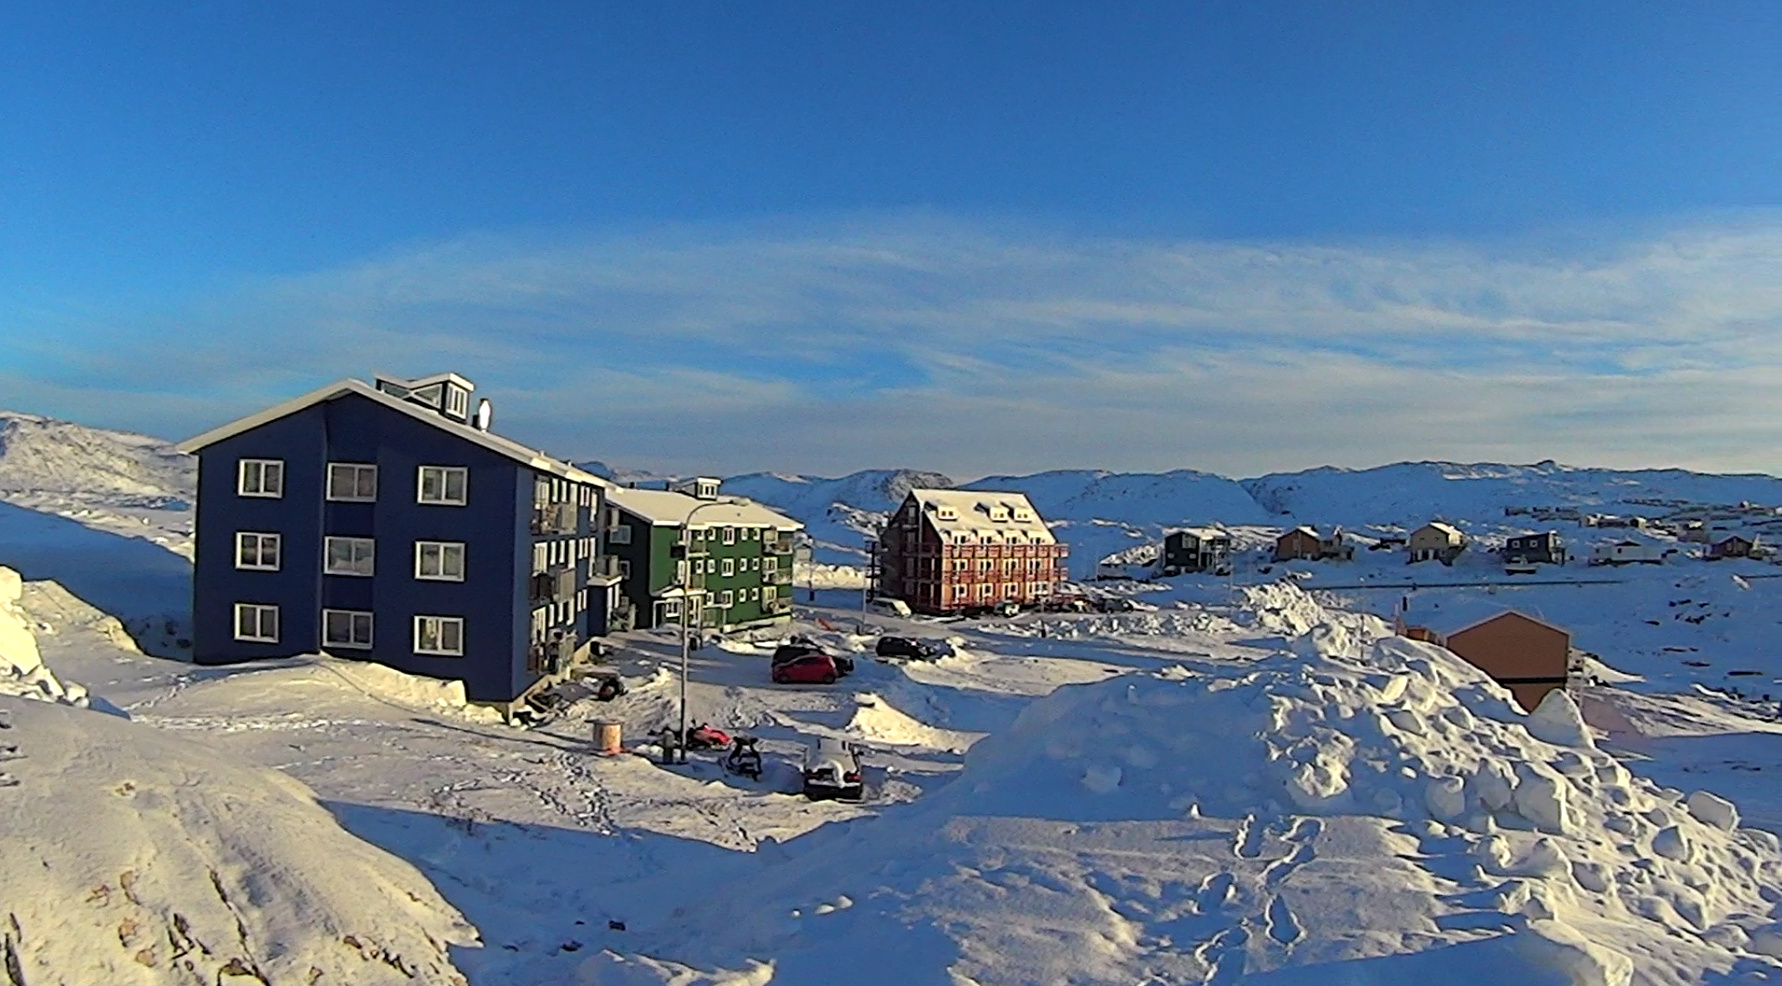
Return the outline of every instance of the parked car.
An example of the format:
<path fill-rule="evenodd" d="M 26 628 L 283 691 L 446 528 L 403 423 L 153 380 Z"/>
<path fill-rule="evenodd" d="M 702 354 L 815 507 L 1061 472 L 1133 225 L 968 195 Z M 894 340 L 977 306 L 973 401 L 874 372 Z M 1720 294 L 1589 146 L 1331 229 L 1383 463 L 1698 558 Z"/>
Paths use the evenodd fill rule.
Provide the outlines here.
<path fill-rule="evenodd" d="M 1136 607 L 1130 599 L 1118 596 L 1108 596 L 1095 598 L 1092 605 L 1096 611 L 1106 613 L 1121 613 L 1134 611 Z"/>
<path fill-rule="evenodd" d="M 855 662 L 851 656 L 829 651 L 811 642 L 794 640 L 790 643 L 781 645 L 776 649 L 771 661 L 773 668 L 801 657 L 815 654 L 828 656 L 835 665 L 839 675 L 852 674 L 855 669 Z"/>
<path fill-rule="evenodd" d="M 993 607 L 992 611 L 995 615 L 1003 617 L 1014 617 L 1020 613 L 1020 607 L 1017 603 L 1010 601 L 1004 601 Z"/>
<path fill-rule="evenodd" d="M 812 800 L 833 799 L 860 801 L 864 795 L 864 785 L 860 762 L 853 746 L 840 740 L 823 738 L 807 750 L 803 772 L 805 795 Z"/>
<path fill-rule="evenodd" d="M 871 601 L 868 605 L 869 610 L 877 615 L 904 618 L 913 616 L 912 610 L 906 602 L 900 599 L 892 598 L 879 598 Z"/>
<path fill-rule="evenodd" d="M 772 681 L 779 684 L 808 683 L 833 684 L 841 673 L 834 659 L 828 654 L 818 652 L 800 655 L 773 665 L 771 672 Z"/>
<path fill-rule="evenodd" d="M 900 657 L 915 660 L 930 660 L 939 655 L 939 648 L 925 641 L 912 638 L 892 636 L 882 636 L 875 645 L 875 653 L 881 657 Z"/>

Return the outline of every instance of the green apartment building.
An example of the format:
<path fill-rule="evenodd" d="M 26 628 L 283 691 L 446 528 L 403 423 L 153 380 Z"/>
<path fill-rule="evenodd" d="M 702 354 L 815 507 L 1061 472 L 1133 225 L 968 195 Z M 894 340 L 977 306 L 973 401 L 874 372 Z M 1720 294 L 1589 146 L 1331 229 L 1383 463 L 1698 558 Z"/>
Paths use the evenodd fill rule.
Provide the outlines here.
<path fill-rule="evenodd" d="M 803 524 L 749 500 L 718 497 L 719 480 L 701 478 L 674 490 L 613 489 L 608 497 L 607 552 L 618 559 L 621 589 L 633 608 L 635 627 L 644 628 L 681 623 L 684 608 L 683 587 L 691 600 L 694 625 L 727 630 L 789 620 L 792 610 L 792 565 L 794 537 Z"/>

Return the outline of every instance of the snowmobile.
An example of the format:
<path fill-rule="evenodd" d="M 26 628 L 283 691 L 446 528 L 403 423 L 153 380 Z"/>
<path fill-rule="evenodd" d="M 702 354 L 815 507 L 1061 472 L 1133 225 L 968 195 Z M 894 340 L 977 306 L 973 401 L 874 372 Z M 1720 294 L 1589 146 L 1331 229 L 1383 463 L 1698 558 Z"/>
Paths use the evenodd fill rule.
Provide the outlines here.
<path fill-rule="evenodd" d="M 733 744 L 723 762 L 723 768 L 728 772 L 745 776 L 753 780 L 759 781 L 763 768 L 761 755 L 756 747 L 757 739 L 751 736 L 739 735 L 734 738 Z"/>

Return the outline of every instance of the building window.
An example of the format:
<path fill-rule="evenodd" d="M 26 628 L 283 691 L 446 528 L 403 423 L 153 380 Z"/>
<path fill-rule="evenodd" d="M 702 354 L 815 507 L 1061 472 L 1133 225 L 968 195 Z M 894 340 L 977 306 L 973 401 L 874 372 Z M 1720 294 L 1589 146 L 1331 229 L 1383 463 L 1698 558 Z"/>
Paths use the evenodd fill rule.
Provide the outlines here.
<path fill-rule="evenodd" d="M 368 649 L 372 647 L 373 614 L 369 612 L 328 609 L 322 610 L 323 635 L 324 646 L 361 649 Z"/>
<path fill-rule="evenodd" d="M 446 466 L 420 466 L 416 501 L 423 504 L 448 505 L 467 505 L 467 468 Z"/>
<path fill-rule="evenodd" d="M 325 557 L 324 574 L 333 575 L 370 576 L 374 575 L 374 540 L 369 538 L 333 537 L 325 537 Z"/>
<path fill-rule="evenodd" d="M 757 587 L 750 590 L 750 597 L 752 601 L 759 601 L 761 597 L 761 589 Z"/>
<path fill-rule="evenodd" d="M 990 597 L 994 591 L 994 587 L 989 584 L 984 584 L 979 586 L 979 595 L 982 597 Z"/>
<path fill-rule="evenodd" d="M 730 558 L 726 558 L 721 560 L 721 574 L 725 577 L 729 577 L 735 574 L 735 560 Z"/>
<path fill-rule="evenodd" d="M 278 606 L 249 603 L 237 603 L 234 608 L 235 616 L 235 639 L 254 642 L 277 643 L 279 638 Z"/>
<path fill-rule="evenodd" d="M 966 598 L 968 594 L 968 590 L 966 586 L 960 585 L 954 587 L 954 594 L 955 598 L 960 599 Z"/>
<path fill-rule="evenodd" d="M 726 589 L 721 592 L 719 602 L 721 607 L 728 608 L 734 606 L 734 594 L 733 590 Z"/>
<path fill-rule="evenodd" d="M 446 656 L 462 656 L 464 652 L 463 632 L 464 628 L 464 618 L 441 616 L 419 616 L 414 617 L 414 651 L 418 654 Z"/>
<path fill-rule="evenodd" d="M 736 527 L 724 527 L 722 542 L 727 545 L 736 543 Z"/>
<path fill-rule="evenodd" d="M 346 463 L 329 463 L 327 481 L 326 500 L 337 501 L 369 502 L 376 500 L 377 469 L 376 465 Z"/>
<path fill-rule="evenodd" d="M 760 571 L 762 566 L 761 558 L 757 557 L 750 560 L 750 567 L 752 571 Z"/>
<path fill-rule="evenodd" d="M 468 414 L 468 392 L 456 387 L 446 387 L 447 413 L 460 418 L 466 418 Z"/>
<path fill-rule="evenodd" d="M 763 601 L 770 602 L 776 598 L 777 590 L 775 586 L 766 586 L 759 589 L 760 597 Z"/>
<path fill-rule="evenodd" d="M 612 544 L 632 544 L 632 531 L 629 525 L 620 524 L 610 527 L 608 541 Z"/>
<path fill-rule="evenodd" d="M 238 465 L 238 495 L 247 497 L 282 498 L 284 461 L 269 459 L 241 459 Z"/>
<path fill-rule="evenodd" d="M 684 559 L 676 561 L 675 580 L 677 584 L 684 582 L 687 578 L 688 568 L 687 563 Z M 624 560 L 621 560 L 621 566 L 625 564 Z"/>
<path fill-rule="evenodd" d="M 281 535 L 273 533 L 238 532 L 236 540 L 236 569 L 276 571 L 280 568 Z"/>
<path fill-rule="evenodd" d="M 464 581 L 465 545 L 461 542 L 417 541 L 415 547 L 415 578 L 424 580 Z"/>
<path fill-rule="evenodd" d="M 618 563 L 619 572 L 621 579 L 629 578 L 631 574 L 631 564 L 629 560 L 624 559 L 620 559 Z M 677 564 L 677 568 L 685 565 L 684 561 Z"/>
<path fill-rule="evenodd" d="M 777 571 L 778 565 L 778 557 L 766 557 L 762 562 L 762 567 L 765 572 L 771 573 Z"/>

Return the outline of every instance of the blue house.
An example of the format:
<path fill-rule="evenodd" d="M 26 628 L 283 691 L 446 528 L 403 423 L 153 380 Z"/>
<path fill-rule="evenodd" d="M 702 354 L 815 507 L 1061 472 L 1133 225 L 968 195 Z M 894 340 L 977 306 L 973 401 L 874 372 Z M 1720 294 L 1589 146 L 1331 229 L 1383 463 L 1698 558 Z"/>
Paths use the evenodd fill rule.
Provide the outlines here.
<path fill-rule="evenodd" d="M 410 673 L 464 681 L 468 699 L 511 710 L 531 692 L 587 655 L 618 599 L 617 566 L 601 552 L 599 524 L 610 483 L 489 431 L 491 404 L 481 399 L 472 412 L 473 383 L 451 373 L 414 380 L 377 376 L 374 385 L 346 379 L 197 436 L 178 447 L 199 457 L 193 611 L 193 653 L 197 663 L 218 664 L 313 653 L 374 661 Z"/>

